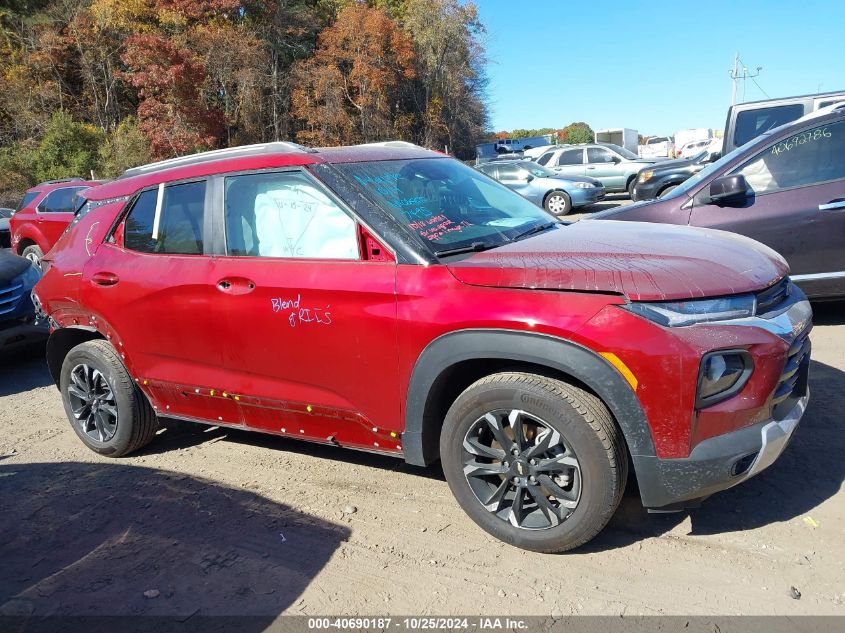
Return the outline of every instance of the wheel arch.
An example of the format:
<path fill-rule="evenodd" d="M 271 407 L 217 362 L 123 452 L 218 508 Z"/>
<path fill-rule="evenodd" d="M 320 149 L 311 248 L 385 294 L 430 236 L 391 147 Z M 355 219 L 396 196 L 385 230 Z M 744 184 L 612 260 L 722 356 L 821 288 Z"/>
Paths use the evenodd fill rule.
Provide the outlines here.
<path fill-rule="evenodd" d="M 58 328 L 51 333 L 47 341 L 46 352 L 48 368 L 55 383 L 58 387 L 63 361 L 69 351 L 80 344 L 91 340 L 100 339 L 105 340 L 104 336 L 95 329 L 84 327 L 69 327 L 67 328 Z"/>
<path fill-rule="evenodd" d="M 39 244 L 28 235 L 20 238 L 15 247 L 16 254 L 21 256 L 25 248 L 33 245 L 37 245 Z"/>
<path fill-rule="evenodd" d="M 405 425 L 402 444 L 406 462 L 423 467 L 439 459 L 439 437 L 445 412 L 460 392 L 481 377 L 504 370 L 526 370 L 565 380 L 594 393 L 609 409 L 621 431 L 632 456 L 652 456 L 656 455 L 650 428 L 636 395 L 622 375 L 604 359 L 587 348 L 564 339 L 542 334 L 501 330 L 474 329 L 448 333 L 432 341 L 422 352 L 413 369 L 406 400 Z"/>

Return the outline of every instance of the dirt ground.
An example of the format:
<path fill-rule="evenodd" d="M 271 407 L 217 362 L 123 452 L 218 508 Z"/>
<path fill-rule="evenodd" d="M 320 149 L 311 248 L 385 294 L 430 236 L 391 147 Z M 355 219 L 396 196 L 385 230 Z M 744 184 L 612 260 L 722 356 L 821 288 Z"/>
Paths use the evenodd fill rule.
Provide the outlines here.
<path fill-rule="evenodd" d="M 713 497 L 688 514 L 649 515 L 641 511 L 632 485 L 610 526 L 582 550 L 559 556 L 524 552 L 498 542 L 477 528 L 456 505 L 440 472 L 409 467 L 394 459 L 245 432 L 170 422 L 142 453 L 114 461 L 88 452 L 71 430 L 39 350 L 0 361 L 0 615 L 103 614 L 231 615 L 328 614 L 496 614 L 501 615 L 640 614 L 845 614 L 845 418 L 845 303 L 816 305 L 810 407 L 785 455 L 767 471 L 740 486 Z"/>

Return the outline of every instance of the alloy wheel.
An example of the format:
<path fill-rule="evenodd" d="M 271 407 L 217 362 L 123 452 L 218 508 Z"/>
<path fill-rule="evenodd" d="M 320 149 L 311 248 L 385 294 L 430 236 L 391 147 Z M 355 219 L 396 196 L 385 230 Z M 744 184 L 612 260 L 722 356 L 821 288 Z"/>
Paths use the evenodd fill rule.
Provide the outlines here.
<path fill-rule="evenodd" d="M 581 468 L 573 449 L 555 429 L 541 419 L 522 410 L 492 410 L 473 423 L 464 438 L 462 455 L 464 475 L 476 498 L 489 512 L 519 528 L 537 530 L 555 527 L 567 519 L 577 507 L 581 492 Z"/>
<path fill-rule="evenodd" d="M 114 393 L 104 375 L 97 369 L 85 364 L 78 364 L 71 371 L 67 392 L 74 418 L 80 429 L 91 438 L 100 442 L 106 442 L 112 439 L 116 433 L 118 421 L 118 413 Z"/>

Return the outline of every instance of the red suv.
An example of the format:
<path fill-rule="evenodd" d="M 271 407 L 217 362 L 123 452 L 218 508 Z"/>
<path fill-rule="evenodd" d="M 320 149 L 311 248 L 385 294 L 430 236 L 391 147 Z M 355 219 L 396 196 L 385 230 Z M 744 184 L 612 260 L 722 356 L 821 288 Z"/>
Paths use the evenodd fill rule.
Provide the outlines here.
<path fill-rule="evenodd" d="M 421 466 L 438 460 L 460 505 L 482 528 L 506 542 L 534 551 L 562 551 L 581 545 L 600 532 L 618 505 L 631 464 L 646 508 L 676 510 L 757 474 L 772 463 L 785 447 L 806 407 L 811 309 L 802 292 L 790 282 L 783 258 L 752 240 L 712 230 L 614 222 L 565 224 L 478 171 L 435 152 L 396 142 L 315 150 L 285 143 L 222 150 L 132 169 L 110 184 L 91 189 L 74 225 L 47 257 L 47 271 L 35 290 L 35 300 L 51 325 L 47 359 L 75 434 L 92 450 L 114 458 L 139 449 L 155 437 L 158 416 L 228 426 L 387 454 Z"/>
<path fill-rule="evenodd" d="M 74 213 L 83 202 L 80 195 L 88 188 L 101 183 L 101 181 L 85 181 L 79 178 L 44 182 L 26 191 L 19 208 L 10 220 L 11 246 L 14 252 L 30 260 L 38 265 L 43 257 L 53 246 L 73 219 Z"/>

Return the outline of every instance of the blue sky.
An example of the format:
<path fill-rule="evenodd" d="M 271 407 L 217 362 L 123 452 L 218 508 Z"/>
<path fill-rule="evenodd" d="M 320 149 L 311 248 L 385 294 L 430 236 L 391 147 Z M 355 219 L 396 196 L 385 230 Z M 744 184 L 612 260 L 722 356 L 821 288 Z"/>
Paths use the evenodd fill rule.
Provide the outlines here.
<path fill-rule="evenodd" d="M 818 92 L 845 89 L 845 1 L 733 0 L 663 1 L 476 0 L 487 34 L 489 89 L 492 128 L 497 131 L 519 128 L 562 127 L 574 121 L 585 121 L 595 129 L 626 127 L 637 129 L 641 134 L 664 135 L 689 127 L 723 127 L 731 96 L 730 71 L 736 51 L 751 71 L 764 67 L 756 81 L 771 98 Z M 745 100 L 765 99 L 765 95 L 750 79 L 745 82 Z M 742 101 L 743 89 L 740 81 L 737 100 Z"/>

